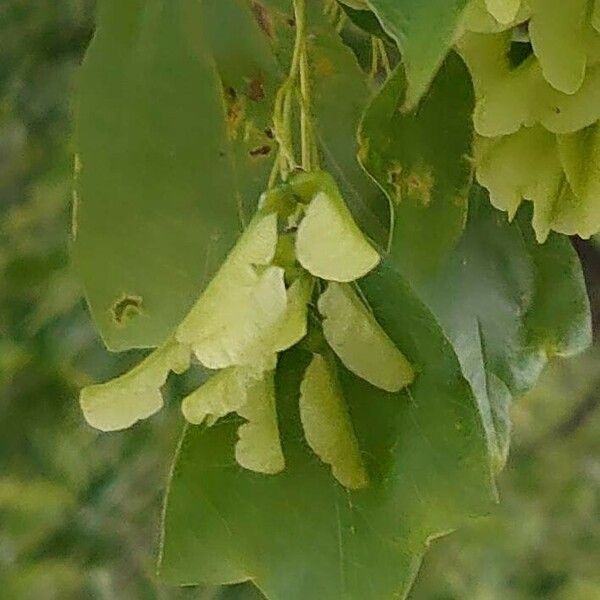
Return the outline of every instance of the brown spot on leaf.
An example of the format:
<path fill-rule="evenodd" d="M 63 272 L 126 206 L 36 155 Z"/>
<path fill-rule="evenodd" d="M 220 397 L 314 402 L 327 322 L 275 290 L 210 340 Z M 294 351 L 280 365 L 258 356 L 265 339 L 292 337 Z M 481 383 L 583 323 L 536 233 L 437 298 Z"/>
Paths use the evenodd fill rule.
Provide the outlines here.
<path fill-rule="evenodd" d="M 248 86 L 247 95 L 249 99 L 255 102 L 258 102 L 265 99 L 264 81 L 262 75 L 254 78 L 249 82 Z"/>
<path fill-rule="evenodd" d="M 260 2 L 254 1 L 251 4 L 253 13 L 256 20 L 259 26 L 264 33 L 272 39 L 274 35 L 273 30 L 273 26 L 270 14 L 264 6 Z"/>
<path fill-rule="evenodd" d="M 244 111 L 244 104 L 238 97 L 236 90 L 231 87 L 225 89 L 226 121 L 228 135 L 230 139 L 234 139 L 237 135 L 238 129 L 243 119 Z"/>
<path fill-rule="evenodd" d="M 388 183 L 394 188 L 394 200 L 397 205 L 404 199 L 411 200 L 419 203 L 426 207 L 431 203 L 434 184 L 434 179 L 430 169 L 422 166 L 415 166 L 408 174 L 401 164 L 396 163 L 392 165 L 388 171 Z"/>
<path fill-rule="evenodd" d="M 430 171 L 426 170 L 419 170 L 411 172 L 406 179 L 406 190 L 408 198 L 419 202 L 426 207 L 431 203 L 434 180 Z"/>
<path fill-rule="evenodd" d="M 271 146 L 268 145 L 264 145 L 250 150 L 249 154 L 254 157 L 259 156 L 265 156 L 271 153 Z"/>
<path fill-rule="evenodd" d="M 143 313 L 142 307 L 143 301 L 142 297 L 129 294 L 124 294 L 116 301 L 111 308 L 111 312 L 113 321 L 117 327 L 125 327 L 131 319 Z"/>
<path fill-rule="evenodd" d="M 394 203 L 398 205 L 401 201 L 402 197 L 402 164 L 393 164 L 388 171 L 387 178 L 388 183 L 393 187 L 394 193 L 393 199 Z"/>

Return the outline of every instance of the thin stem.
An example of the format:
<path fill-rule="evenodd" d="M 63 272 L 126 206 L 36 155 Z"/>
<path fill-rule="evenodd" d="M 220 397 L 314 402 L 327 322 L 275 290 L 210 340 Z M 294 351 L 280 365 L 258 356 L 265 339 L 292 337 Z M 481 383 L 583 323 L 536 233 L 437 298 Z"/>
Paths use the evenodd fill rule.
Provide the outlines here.
<path fill-rule="evenodd" d="M 297 164 L 294 152 L 293 134 L 292 127 L 292 89 L 288 89 L 285 96 L 283 104 L 283 117 L 286 154 L 283 154 L 287 160 L 286 170 L 284 174 L 286 176 L 295 168 Z"/>
<path fill-rule="evenodd" d="M 290 71 L 289 79 L 296 83 L 300 68 L 301 56 L 305 42 L 306 30 L 305 5 L 305 0 L 293 0 L 294 12 L 296 27 L 296 35 Z"/>
<path fill-rule="evenodd" d="M 312 150 L 311 146 L 312 142 L 312 133 L 311 122 L 309 113 L 310 107 L 310 87 L 308 61 L 306 49 L 306 41 L 304 41 L 300 63 L 300 96 L 301 100 L 300 113 L 302 166 L 305 171 L 310 171 L 312 167 Z"/>
<path fill-rule="evenodd" d="M 293 137 L 291 129 L 291 93 L 293 89 L 292 81 L 288 78 L 279 89 L 276 97 L 273 117 L 274 133 L 279 146 L 279 153 L 280 159 L 279 164 L 281 167 L 282 174 L 296 167 L 296 163 L 293 150 Z"/>
<path fill-rule="evenodd" d="M 296 34 L 290 69 L 288 76 L 278 91 L 275 102 L 273 120 L 275 137 L 279 145 L 278 156 L 269 179 L 269 186 L 273 187 L 279 173 L 284 180 L 297 165 L 294 150 L 294 132 L 292 120 L 294 115 L 293 104 L 294 98 L 298 96 L 300 116 L 301 167 L 308 172 L 313 168 L 314 146 L 313 136 L 314 132 L 310 115 L 310 88 L 309 69 L 306 42 L 306 0 L 293 0 L 293 4 L 296 27 Z"/>

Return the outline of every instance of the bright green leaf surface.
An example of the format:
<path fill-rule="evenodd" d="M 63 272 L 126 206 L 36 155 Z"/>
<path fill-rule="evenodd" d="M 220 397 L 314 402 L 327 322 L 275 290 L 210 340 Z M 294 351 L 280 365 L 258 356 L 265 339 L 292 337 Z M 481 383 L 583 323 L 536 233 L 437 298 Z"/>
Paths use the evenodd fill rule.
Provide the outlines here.
<path fill-rule="evenodd" d="M 409 109 L 413 109 L 425 93 L 454 42 L 468 0 L 368 0 L 368 3 L 379 19 L 384 29 L 399 45 L 406 71 L 408 84 L 403 106 Z"/>
<path fill-rule="evenodd" d="M 360 299 L 349 285 L 331 283 L 319 299 L 318 308 L 324 318 L 323 325 L 323 333 L 328 343 L 348 369 L 373 385 L 389 392 L 397 392 L 414 381 L 414 371 L 410 363 L 392 342 Z"/>
<path fill-rule="evenodd" d="M 433 268 L 452 247 L 462 231 L 466 217 L 468 187 L 472 177 L 469 159 L 472 139 L 471 117 L 474 101 L 472 87 L 468 71 L 460 58 L 453 54 L 446 61 L 435 80 L 431 90 L 415 113 L 401 113 L 400 108 L 404 102 L 406 85 L 402 70 L 398 69 L 385 85 L 367 110 L 360 130 L 361 146 L 361 159 L 365 168 L 386 192 L 393 204 L 395 215 L 395 251 L 407 272 L 414 273 Z"/>
<path fill-rule="evenodd" d="M 210 0 L 200 3 L 190 0 L 178 2 L 100 0 L 97 31 L 81 71 L 76 104 L 79 165 L 74 256 L 96 322 L 107 345 L 115 350 L 160 344 L 184 316 L 218 267 L 238 236 L 243 209 L 257 201 L 270 167 L 263 130 L 274 85 L 274 60 L 246 2 Z M 215 35 L 225 22 L 237 35 Z"/>
<path fill-rule="evenodd" d="M 300 387 L 300 396 L 299 403 L 301 420 L 305 438 L 308 444 L 321 460 L 332 467 L 332 475 L 344 486 L 349 489 L 360 489 L 368 485 L 368 479 L 354 430 L 338 380 L 335 364 L 331 359 L 315 353 L 306 371 Z"/>
<path fill-rule="evenodd" d="M 456 527 L 468 517 L 485 512 L 493 497 L 484 433 L 475 399 L 461 374 L 458 360 L 433 318 L 413 294 L 395 268 L 386 262 L 361 283 L 376 317 L 395 344 L 413 359 L 419 374 L 408 392 L 387 395 L 340 368 L 340 381 L 369 476 L 369 486 L 360 492 L 350 492 L 335 482 L 328 467 L 315 459 L 304 440 L 298 406 L 300 385 L 311 356 L 296 350 L 282 356 L 276 376 L 277 398 L 286 468 L 281 474 L 269 477 L 240 470 L 235 461 L 236 424 L 224 422 L 213 429 L 188 428 L 173 471 L 167 503 L 161 569 L 163 577 L 174 583 L 192 584 L 197 582 L 230 583 L 251 579 L 270 600 L 379 600 L 393 596 L 404 597 L 412 582 L 429 538 Z"/>

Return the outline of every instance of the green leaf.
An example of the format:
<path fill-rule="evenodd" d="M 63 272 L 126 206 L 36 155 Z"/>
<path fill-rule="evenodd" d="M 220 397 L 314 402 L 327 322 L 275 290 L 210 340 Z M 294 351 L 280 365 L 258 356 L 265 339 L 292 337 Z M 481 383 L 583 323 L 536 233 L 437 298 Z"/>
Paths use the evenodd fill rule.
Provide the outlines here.
<path fill-rule="evenodd" d="M 248 223 L 254 214 L 260 194 L 264 191 L 277 149 L 272 130 L 272 115 L 275 96 L 283 77 L 259 12 L 254 3 L 243 0 L 202 0 L 203 12 L 202 16 L 203 30 L 222 83 L 226 106 L 226 121 L 237 187 L 236 193 L 244 222 Z"/>
<path fill-rule="evenodd" d="M 407 272 L 414 273 L 434 268 L 455 243 L 463 229 L 466 216 L 468 191 L 472 168 L 468 157 L 471 151 L 472 133 L 471 117 L 474 101 L 472 87 L 468 71 L 459 57 L 452 54 L 439 72 L 429 93 L 415 113 L 403 113 L 400 109 L 405 101 L 406 83 L 401 67 L 394 73 L 368 108 L 359 133 L 361 144 L 360 158 L 365 168 L 386 192 L 394 207 L 395 255 L 402 263 Z"/>
<path fill-rule="evenodd" d="M 524 320 L 528 348 L 537 348 L 545 360 L 556 356 L 565 357 L 575 356 L 588 348 L 592 343 L 592 321 L 590 303 L 579 258 L 568 237 L 552 233 L 544 244 L 537 244 L 529 224 L 530 216 L 525 209 L 518 216 L 518 226 L 534 266 L 534 292 L 532 301 Z M 532 380 L 525 380 L 521 390 L 530 388 L 536 382 Z"/>
<path fill-rule="evenodd" d="M 375 386 L 389 392 L 396 392 L 413 382 L 415 374 L 411 364 L 395 346 L 357 295 L 349 285 L 331 283 L 318 300 L 318 308 L 323 317 L 323 333 L 328 343 L 346 367 L 351 371 Z"/>
<path fill-rule="evenodd" d="M 368 0 L 368 4 L 379 19 L 384 29 L 397 43 L 402 54 L 407 80 L 406 96 L 403 101 L 403 108 L 414 109 L 424 95 L 453 44 L 460 25 L 462 16 L 469 0 Z"/>
<path fill-rule="evenodd" d="M 369 477 L 369 487 L 355 493 L 335 483 L 328 467 L 315 459 L 304 441 L 298 403 L 302 379 L 312 355 L 296 349 L 282 356 L 277 369 L 276 390 L 286 469 L 279 475 L 269 477 L 240 470 L 233 458 L 237 424 L 225 422 L 210 429 L 189 428 L 185 435 L 173 471 L 166 506 L 161 565 L 162 576 L 174 584 L 231 583 L 250 580 L 271 600 L 314 600 L 341 598 L 348 600 L 379 600 L 395 596 L 404 598 L 414 578 L 428 540 L 461 524 L 467 517 L 486 512 L 494 497 L 484 433 L 475 400 L 461 373 L 459 361 L 429 311 L 420 303 L 391 261 L 386 261 L 361 283 L 376 318 L 397 347 L 413 362 L 418 375 L 408 390 L 394 394 L 383 393 L 338 366 L 339 378 Z"/>
<path fill-rule="evenodd" d="M 75 105 L 78 169 L 73 258 L 82 279 L 94 319 L 107 345 L 113 350 L 160 345 L 181 320 L 220 265 L 239 234 L 244 208 L 258 201 L 258 190 L 264 188 L 271 160 L 260 132 L 267 124 L 268 105 L 279 76 L 270 49 L 245 0 L 198 2 L 187 0 L 179 2 L 102 0 L 99 4 L 97 31 L 81 70 Z M 252 155 L 247 150 L 250 142 L 262 150 Z M 233 35 L 222 33 L 224 24 Z"/>
<path fill-rule="evenodd" d="M 355 26 L 369 35 L 379 37 L 387 41 L 393 42 L 385 32 L 375 14 L 374 14 L 367 5 L 361 9 L 353 8 L 347 4 L 342 6 L 345 14 Z"/>
<path fill-rule="evenodd" d="M 306 441 L 311 448 L 323 462 L 331 466 L 333 476 L 344 486 L 349 489 L 359 489 L 368 486 L 368 481 L 359 446 L 346 405 L 344 397 L 338 382 L 335 364 L 331 359 L 315 353 L 304 375 L 300 388 L 300 397 L 299 402 L 300 416 Z"/>
<path fill-rule="evenodd" d="M 528 222 L 530 216 L 523 210 L 512 224 L 508 223 L 505 216 L 490 207 L 485 193 L 477 188 L 472 198 L 468 225 L 464 235 L 456 249 L 436 275 L 418 286 L 420 295 L 438 318 L 458 355 L 464 373 L 476 394 L 488 436 L 493 463 L 497 469 L 503 466 L 508 448 L 508 410 L 513 397 L 521 395 L 533 386 L 548 359 L 556 355 L 569 356 L 584 350 L 591 342 L 591 330 L 589 305 L 579 261 L 568 239 L 553 233 L 544 245 L 538 245 Z"/>
<path fill-rule="evenodd" d="M 356 10 L 368 10 L 369 6 L 368 8 L 367 0 L 340 0 L 341 3 L 352 8 Z"/>

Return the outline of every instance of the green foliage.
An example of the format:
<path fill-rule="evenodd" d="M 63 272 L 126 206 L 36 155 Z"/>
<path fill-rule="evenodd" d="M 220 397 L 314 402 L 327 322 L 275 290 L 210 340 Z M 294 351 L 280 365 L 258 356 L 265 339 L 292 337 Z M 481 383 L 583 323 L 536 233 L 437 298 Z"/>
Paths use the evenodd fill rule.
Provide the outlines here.
<path fill-rule="evenodd" d="M 490 511 L 496 497 L 495 478 L 508 456 L 511 401 L 531 389 L 549 357 L 575 355 L 590 344 L 589 306 L 579 262 L 568 240 L 551 231 L 588 236 L 599 230 L 596 161 L 596 19 L 578 2 L 368 0 L 347 2 L 344 9 L 331 0 L 183 1 L 175 3 L 100 1 L 97 31 L 81 70 L 76 100 L 77 146 L 74 257 L 94 319 L 109 349 L 158 347 L 127 375 L 84 388 L 80 403 L 90 424 L 105 430 L 121 429 L 158 412 L 167 378 L 185 392 L 181 410 L 188 421 L 175 459 L 166 503 L 160 566 L 163 577 L 179 585 L 252 583 L 272 600 L 406 597 L 430 541 Z M 533 201 L 533 212 L 519 206 L 524 198 Z M 510 220 L 491 207 L 507 210 Z"/>
<path fill-rule="evenodd" d="M 365 112 L 360 131 L 361 148 L 360 155 L 364 167 L 385 191 L 391 203 L 394 216 L 394 252 L 403 257 L 403 266 L 413 275 L 431 270 L 438 266 L 440 260 L 454 245 L 462 232 L 466 218 L 468 194 L 472 176 L 472 167 L 468 157 L 471 150 L 472 132 L 473 93 L 469 75 L 462 61 L 455 55 L 451 55 L 442 67 L 430 92 L 417 109 L 409 113 L 402 111 L 406 98 L 406 78 L 401 66 L 392 74 Z"/>
<path fill-rule="evenodd" d="M 461 21 L 461 17 L 468 0 L 367 0 L 368 5 L 373 11 L 386 31 L 399 45 L 408 82 L 404 104 L 407 109 L 415 108 L 419 101 L 426 92 L 435 74 L 452 45 Z M 435 29 L 435 35 L 431 34 Z"/>
<path fill-rule="evenodd" d="M 469 220 L 464 236 L 436 275 L 419 283 L 420 292 L 443 326 L 459 357 L 463 370 L 477 397 L 495 470 L 503 468 L 508 452 L 510 425 L 509 411 L 512 398 L 528 391 L 535 383 L 548 358 L 555 356 L 569 356 L 584 350 L 591 342 L 591 330 L 588 318 L 589 305 L 578 260 L 568 241 L 553 234 L 544 245 L 537 245 L 527 223 L 527 216 L 523 213 L 511 224 L 489 207 L 481 190 L 475 189 L 471 202 Z M 557 282 L 554 274 L 558 271 L 561 275 Z"/>

